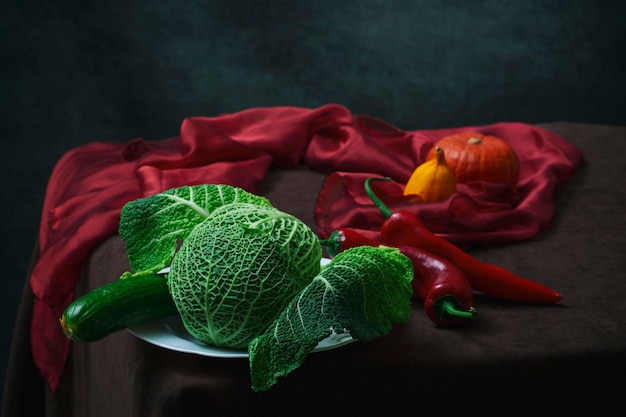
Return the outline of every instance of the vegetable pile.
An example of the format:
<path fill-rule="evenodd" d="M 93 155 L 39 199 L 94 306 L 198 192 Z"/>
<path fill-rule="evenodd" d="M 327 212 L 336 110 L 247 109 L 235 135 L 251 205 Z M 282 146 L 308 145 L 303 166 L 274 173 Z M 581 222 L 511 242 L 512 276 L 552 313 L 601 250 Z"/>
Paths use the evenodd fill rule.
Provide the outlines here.
<path fill-rule="evenodd" d="M 295 217 L 273 207 L 267 199 L 227 185 L 201 185 L 178 188 L 127 203 L 122 210 L 119 231 L 125 241 L 132 272 L 77 299 L 69 305 L 60 319 L 61 329 L 71 339 L 78 342 L 93 342 L 128 327 L 177 314 L 190 334 L 206 344 L 231 348 L 248 348 L 252 386 L 255 391 L 266 390 L 299 366 L 316 345 L 332 333 L 348 333 L 355 338 L 365 340 L 388 333 L 392 324 L 406 321 L 410 316 L 413 272 L 412 262 L 397 249 L 385 247 L 366 247 L 347 250 L 321 269 L 322 247 L 319 239 L 307 225 Z M 167 274 L 158 274 L 166 265 L 171 267 Z"/>
<path fill-rule="evenodd" d="M 200 342 L 224 348 L 248 349 L 252 390 L 265 391 L 300 366 L 319 343 L 333 334 L 347 334 L 358 340 L 367 340 L 389 333 L 393 324 L 407 321 L 411 313 L 411 298 L 415 296 L 421 300 L 427 317 L 438 327 L 454 327 L 469 324 L 475 319 L 474 292 L 514 302 L 545 304 L 558 302 L 562 295 L 543 284 L 517 275 L 501 267 L 484 263 L 427 229 L 413 212 L 407 210 L 391 211 L 372 189 L 371 181 L 389 181 L 389 178 L 368 178 L 364 185 L 366 193 L 384 218 L 376 241 L 348 227 L 336 230 L 326 239 L 321 239 L 301 220 L 272 206 L 269 200 L 232 186 L 211 184 L 176 188 L 127 203 L 121 211 L 119 233 L 125 242 L 131 269 L 118 280 L 96 289 L 72 302 L 59 320 L 66 337 L 78 342 L 94 342 L 125 328 L 178 314 L 187 332 Z M 514 188 L 518 179 L 519 162 L 513 149 L 501 139 L 471 132 L 445 137 L 436 143 L 426 161 L 415 169 L 404 189 L 405 198 L 417 204 L 441 202 L 457 192 L 457 184 L 471 184 L 482 181 Z M 320 266 L 323 248 L 333 257 L 327 266 Z"/>

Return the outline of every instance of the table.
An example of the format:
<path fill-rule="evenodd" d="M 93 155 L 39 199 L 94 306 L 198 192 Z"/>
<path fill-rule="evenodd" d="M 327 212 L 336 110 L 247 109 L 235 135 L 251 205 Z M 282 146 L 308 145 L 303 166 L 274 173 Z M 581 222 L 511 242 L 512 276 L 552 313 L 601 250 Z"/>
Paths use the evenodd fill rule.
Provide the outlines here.
<path fill-rule="evenodd" d="M 251 391 L 247 359 L 217 359 L 170 351 L 147 343 L 124 331 L 92 344 L 73 344 L 62 382 L 54 396 L 47 391 L 29 356 L 28 330 L 31 299 L 26 286 L 17 322 L 2 415 L 93 416 L 238 416 L 258 414 L 327 416 L 332 415 L 390 416 L 399 415 L 530 415 L 534 416 L 595 415 L 601 410 L 616 416 L 623 403 L 619 383 L 626 372 L 626 264 L 622 251 L 626 246 L 625 198 L 626 176 L 621 156 L 626 152 L 626 127 L 559 122 L 542 124 L 582 149 L 586 160 L 582 167 L 558 189 L 555 219 L 549 229 L 530 241 L 471 249 L 473 255 L 549 285 L 563 293 L 563 301 L 553 306 L 518 305 L 477 295 L 476 303 L 479 313 L 472 327 L 449 330 L 433 327 L 416 301 L 409 323 L 397 326 L 387 335 L 368 342 L 354 342 L 339 349 L 311 354 L 302 366 L 267 392 L 257 393 Z M 313 225 L 312 208 L 325 176 L 303 168 L 295 170 L 273 170 L 263 183 L 262 191 L 276 206 Z M 121 240 L 114 236 L 101 244 L 92 254 L 76 290 L 78 295 L 114 279 L 129 268 Z"/>

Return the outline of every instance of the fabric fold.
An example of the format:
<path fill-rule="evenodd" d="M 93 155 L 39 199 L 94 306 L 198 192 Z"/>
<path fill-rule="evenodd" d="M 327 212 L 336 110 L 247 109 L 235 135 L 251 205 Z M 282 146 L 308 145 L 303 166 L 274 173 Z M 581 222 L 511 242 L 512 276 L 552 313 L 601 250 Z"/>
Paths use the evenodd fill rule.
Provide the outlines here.
<path fill-rule="evenodd" d="M 513 189 L 486 183 L 457 184 L 458 191 L 441 203 L 417 204 L 406 201 L 403 197 L 403 187 L 413 170 L 399 163 L 397 172 L 375 169 L 359 172 L 334 171 L 326 179 L 316 205 L 314 213 L 319 234 L 324 238 L 339 227 L 349 227 L 370 233 L 379 229 L 384 219 L 364 190 L 364 183 L 367 177 L 388 176 L 393 180 L 387 183 L 375 182 L 373 187 L 379 197 L 393 210 L 404 209 L 414 212 L 430 230 L 448 240 L 463 246 L 483 243 L 512 242 L 531 238 L 549 225 L 554 215 L 554 193 L 557 185 L 566 180 L 583 161 L 583 155 L 578 149 L 557 135 L 544 129 L 521 123 L 497 123 L 492 125 L 410 132 L 421 139 L 422 149 L 429 150 L 438 139 L 454 133 L 472 131 L 504 138 L 515 150 L 521 161 L 520 174 L 517 186 Z M 411 158 L 399 151 L 396 156 L 400 162 Z M 422 156 L 415 166 L 424 160 Z"/>

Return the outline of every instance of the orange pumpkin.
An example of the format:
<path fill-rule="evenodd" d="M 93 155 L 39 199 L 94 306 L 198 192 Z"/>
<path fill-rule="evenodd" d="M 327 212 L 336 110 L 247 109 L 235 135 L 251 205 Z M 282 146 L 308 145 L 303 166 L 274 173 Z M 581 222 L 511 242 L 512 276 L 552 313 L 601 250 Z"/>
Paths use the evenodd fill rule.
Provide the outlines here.
<path fill-rule="evenodd" d="M 457 191 L 454 174 L 450 168 L 446 163 L 445 153 L 441 148 L 436 147 L 429 159 L 418 166 L 411 175 L 404 188 L 404 196 L 409 197 L 409 201 L 425 203 L 432 203 L 442 201 Z"/>
<path fill-rule="evenodd" d="M 512 147 L 501 138 L 476 132 L 465 132 L 447 136 L 440 139 L 430 151 L 429 156 L 434 152 L 434 148 L 439 147 L 445 151 L 447 163 L 454 173 L 457 183 L 468 183 L 474 181 L 481 181 L 507 185 L 514 188 L 518 182 L 520 164 L 518 156 Z"/>

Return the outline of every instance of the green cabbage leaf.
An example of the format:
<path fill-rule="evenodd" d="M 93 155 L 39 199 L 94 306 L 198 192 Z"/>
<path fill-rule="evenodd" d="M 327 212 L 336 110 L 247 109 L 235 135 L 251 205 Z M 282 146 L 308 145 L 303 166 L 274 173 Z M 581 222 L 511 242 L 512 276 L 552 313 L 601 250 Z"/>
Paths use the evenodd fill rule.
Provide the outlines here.
<path fill-rule="evenodd" d="M 284 377 L 300 366 L 318 343 L 335 332 L 340 334 L 348 331 L 354 339 L 367 340 L 389 333 L 394 323 L 406 323 L 411 313 L 411 296 L 413 292 L 410 284 L 413 278 L 413 267 L 411 261 L 396 248 L 363 246 L 347 250 L 339 254 L 298 294 L 293 299 L 263 334 L 253 339 L 248 346 L 252 387 L 256 391 L 265 391 L 272 387 L 280 377 Z"/>
<path fill-rule="evenodd" d="M 124 205 L 120 214 L 119 235 L 125 241 L 127 253 L 131 268 L 136 273 L 149 273 L 156 272 L 169 265 L 181 241 L 185 240 L 193 228 L 206 219 L 217 208 L 236 203 L 244 202 L 266 207 L 271 207 L 269 200 L 236 187 L 220 184 L 204 184 L 176 188 L 131 201 Z"/>

